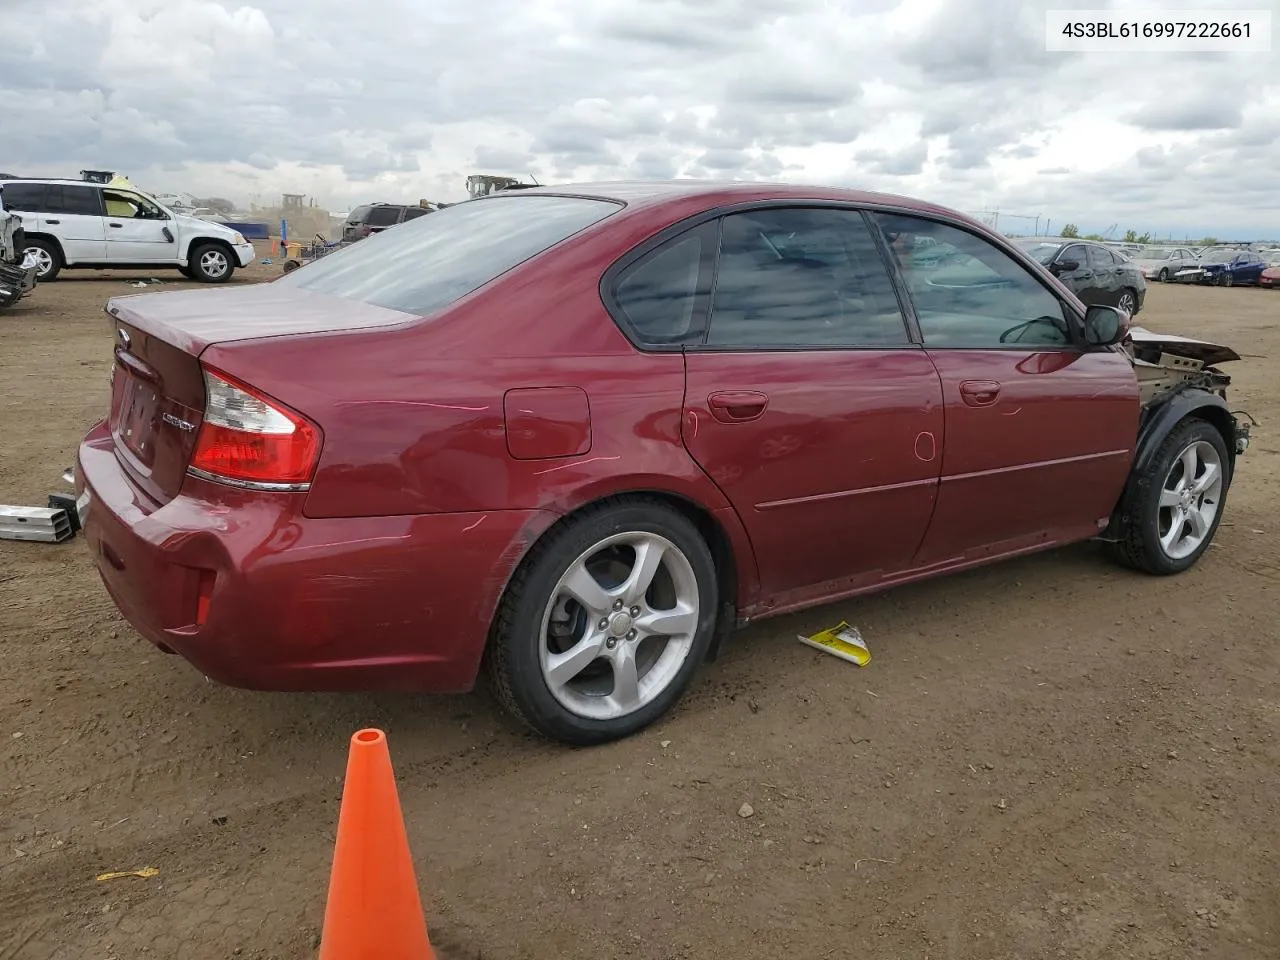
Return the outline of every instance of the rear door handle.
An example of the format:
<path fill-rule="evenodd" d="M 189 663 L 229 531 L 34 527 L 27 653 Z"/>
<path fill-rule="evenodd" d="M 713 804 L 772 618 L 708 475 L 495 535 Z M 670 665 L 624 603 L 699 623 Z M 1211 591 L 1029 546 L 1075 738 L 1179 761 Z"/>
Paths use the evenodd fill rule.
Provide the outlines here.
<path fill-rule="evenodd" d="M 122 224 L 113 222 L 108 224 L 109 227 L 118 229 L 122 228 Z"/>
<path fill-rule="evenodd" d="M 736 391 L 732 392 L 719 392 L 711 395 L 707 400 L 711 413 L 716 419 L 726 423 L 748 422 L 757 419 L 764 413 L 768 403 L 768 395 L 755 391 Z"/>
<path fill-rule="evenodd" d="M 995 402 L 999 395 L 1001 385 L 997 381 L 983 380 L 967 380 L 960 383 L 960 393 L 965 403 L 971 406 L 980 406 L 989 405 Z"/>

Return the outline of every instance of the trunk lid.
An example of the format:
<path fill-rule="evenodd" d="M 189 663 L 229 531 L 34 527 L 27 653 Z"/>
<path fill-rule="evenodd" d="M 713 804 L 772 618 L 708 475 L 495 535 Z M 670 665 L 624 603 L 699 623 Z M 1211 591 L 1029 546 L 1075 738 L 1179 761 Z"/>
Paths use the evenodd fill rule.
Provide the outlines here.
<path fill-rule="evenodd" d="M 205 387 L 199 356 L 209 345 L 228 341 L 393 326 L 417 319 L 397 311 L 300 290 L 273 288 L 269 283 L 230 289 L 178 291 L 113 298 L 107 305 L 114 336 L 111 407 L 108 422 L 114 439 L 116 456 L 139 488 L 158 504 L 165 504 L 179 493 L 204 415 Z"/>

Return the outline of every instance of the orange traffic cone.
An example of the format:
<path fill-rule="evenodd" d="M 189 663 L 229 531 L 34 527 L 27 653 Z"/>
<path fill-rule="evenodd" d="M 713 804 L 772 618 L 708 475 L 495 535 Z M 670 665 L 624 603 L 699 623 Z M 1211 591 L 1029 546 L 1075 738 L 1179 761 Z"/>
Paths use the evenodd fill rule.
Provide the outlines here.
<path fill-rule="evenodd" d="M 435 960 L 426 925 L 384 731 L 366 728 L 352 735 L 320 950 L 320 960 Z"/>

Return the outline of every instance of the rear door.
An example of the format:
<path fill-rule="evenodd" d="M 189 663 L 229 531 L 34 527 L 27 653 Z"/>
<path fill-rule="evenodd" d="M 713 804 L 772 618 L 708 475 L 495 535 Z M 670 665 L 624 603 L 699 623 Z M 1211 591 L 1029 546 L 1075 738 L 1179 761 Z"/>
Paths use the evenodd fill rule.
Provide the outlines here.
<path fill-rule="evenodd" d="M 942 392 L 937 373 L 921 346 L 912 342 L 872 227 L 860 211 L 830 207 L 768 207 L 723 216 L 707 329 L 699 341 L 686 345 L 686 396 L 682 432 L 687 449 L 735 507 L 752 539 L 764 593 L 783 604 L 872 583 L 907 566 L 923 538 L 934 504 L 943 438 Z"/>
<path fill-rule="evenodd" d="M 101 191 L 105 207 L 107 253 L 109 260 L 127 263 L 175 263 L 178 258 L 178 243 L 174 225 L 168 214 L 153 202 L 135 193 L 117 189 L 105 189 Z"/>
<path fill-rule="evenodd" d="M 99 188 L 91 186 L 49 184 L 47 188 L 45 211 L 40 222 L 41 229 L 59 238 L 68 261 L 86 263 L 103 262 L 106 258 L 105 229 Z"/>
<path fill-rule="evenodd" d="M 1031 271 L 987 239 L 956 226 L 914 216 L 877 215 L 887 234 L 929 237 L 952 252 L 974 280 L 970 289 L 957 289 L 953 279 L 940 290 L 928 269 L 907 263 L 900 268 L 928 352 L 940 375 L 945 398 L 946 433 L 937 508 L 917 561 L 922 565 L 959 562 L 1092 534 L 1105 525 L 1127 477 L 1140 409 L 1137 383 L 1129 360 L 1121 350 L 1086 350 L 1078 345 L 1079 318 Z"/>

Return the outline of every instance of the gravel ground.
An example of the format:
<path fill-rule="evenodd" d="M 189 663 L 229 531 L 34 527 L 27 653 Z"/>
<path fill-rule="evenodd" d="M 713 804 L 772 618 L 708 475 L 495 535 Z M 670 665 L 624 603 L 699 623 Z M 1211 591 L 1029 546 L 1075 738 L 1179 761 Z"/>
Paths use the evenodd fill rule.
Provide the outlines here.
<path fill-rule="evenodd" d="M 1280 561 L 1276 547 L 1280 405 L 1280 295 L 1260 290 L 1153 286 L 1141 322 L 1155 329 L 1224 341 L 1249 356 L 1232 367 L 1235 405 L 1260 419 L 1215 547 L 1190 574 L 1162 581 L 1118 570 L 1087 545 L 759 624 L 737 635 L 674 714 L 646 734 L 608 747 L 573 752 L 529 738 L 502 718 L 487 697 L 267 695 L 223 688 L 139 640 L 114 611 L 79 540 L 63 545 L 0 543 L 0 958 L 301 958 L 315 956 L 349 735 L 366 724 L 387 729 L 433 937 L 444 956 L 498 958 L 721 958 L 735 956 L 934 958 L 1280 958 Z M 0 317 L 0 501 L 35 504 L 57 489 L 81 434 L 105 411 L 110 341 L 102 303 L 139 275 L 71 273 Z M 875 655 L 863 670 L 800 646 L 793 638 L 845 618 L 860 626 Z M 158 876 L 95 882 L 97 873 L 148 867 Z M 238 283 L 274 276 L 279 264 L 243 271 Z"/>

